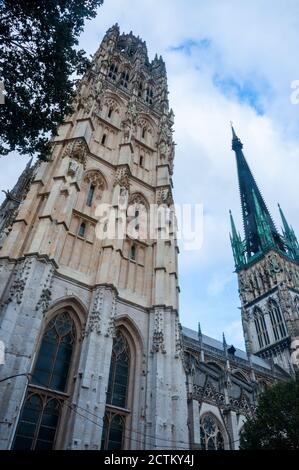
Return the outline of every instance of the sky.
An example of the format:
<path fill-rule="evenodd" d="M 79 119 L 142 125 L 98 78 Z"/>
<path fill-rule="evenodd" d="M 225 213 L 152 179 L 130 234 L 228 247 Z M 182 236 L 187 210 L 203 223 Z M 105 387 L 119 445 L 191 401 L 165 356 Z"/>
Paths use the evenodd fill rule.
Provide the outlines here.
<path fill-rule="evenodd" d="M 179 258 L 180 306 L 181 324 L 196 330 L 199 321 L 203 333 L 221 339 L 223 331 L 228 343 L 244 349 L 237 281 L 229 239 L 229 208 L 233 213 L 238 228 L 242 233 L 242 221 L 235 159 L 231 147 L 230 120 L 244 145 L 244 153 L 278 228 L 281 226 L 277 205 L 280 203 L 289 221 L 299 236 L 299 200 L 298 196 L 299 156 L 299 104 L 291 103 L 292 83 L 299 78 L 298 48 L 299 44 L 299 0 L 184 0 L 105 0 L 96 18 L 87 22 L 79 44 L 89 55 L 95 52 L 106 30 L 117 21 L 122 32 L 132 32 L 146 41 L 151 61 L 156 53 L 166 61 L 170 106 L 174 109 L 176 150 L 174 174 L 174 197 L 176 203 L 204 204 L 203 242 L 200 250 L 187 251 L 181 246 Z M 26 157 L 0 158 L 0 189 L 10 189 L 27 161 Z"/>

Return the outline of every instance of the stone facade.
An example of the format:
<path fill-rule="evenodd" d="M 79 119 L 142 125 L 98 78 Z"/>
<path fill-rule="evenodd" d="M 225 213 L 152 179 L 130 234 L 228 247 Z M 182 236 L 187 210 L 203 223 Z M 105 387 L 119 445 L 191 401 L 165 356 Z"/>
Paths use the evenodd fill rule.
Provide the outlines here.
<path fill-rule="evenodd" d="M 121 35 L 116 25 L 107 32 L 93 60 L 91 68 L 79 83 L 73 114 L 67 117 L 52 144 L 51 160 L 40 164 L 24 200 L 16 214 L 0 252 L 1 304 L 1 337 L 6 347 L 6 363 L 0 367 L 1 377 L 23 375 L 1 383 L 0 413 L 1 417 L 0 448 L 11 448 L 30 376 L 35 366 L 36 357 L 46 325 L 57 312 L 65 309 L 73 315 L 78 331 L 78 343 L 74 351 L 73 374 L 67 389 L 68 404 L 63 411 L 64 423 L 57 432 L 54 447 L 76 449 L 100 449 L 113 339 L 118 331 L 122 331 L 129 343 L 131 359 L 128 403 L 125 411 L 126 431 L 123 445 L 127 448 L 161 448 L 169 441 L 176 447 L 186 446 L 187 424 L 187 400 L 183 362 L 178 350 L 178 303 L 177 248 L 175 237 L 168 240 L 126 235 L 123 239 L 97 237 L 97 231 L 102 229 L 98 212 L 101 204 L 109 204 L 118 212 L 120 196 L 124 194 L 129 204 L 139 211 L 170 201 L 172 178 L 174 145 L 172 139 L 173 115 L 168 106 L 165 65 L 161 58 L 149 63 L 145 43 L 132 35 Z M 88 201 L 92 187 L 92 200 Z M 117 224 L 121 214 L 116 215 Z"/>
<path fill-rule="evenodd" d="M 0 252 L 0 338 L 5 344 L 5 362 L 0 368 L 0 417 L 0 449 L 11 449 L 18 445 L 24 448 L 97 449 L 118 445 L 126 449 L 238 448 L 239 434 L 247 415 L 253 413 L 259 391 L 276 380 L 288 377 L 284 371 L 258 358 L 181 327 L 178 310 L 177 247 L 174 224 L 170 224 L 170 237 L 157 237 L 166 227 L 158 225 L 153 235 L 140 222 L 142 213 L 146 219 L 151 206 L 172 208 L 172 183 L 174 144 L 172 137 L 173 113 L 169 108 L 165 66 L 161 57 L 149 62 L 145 43 L 131 34 L 120 34 L 116 24 L 107 31 L 87 73 L 79 83 L 72 115 L 68 116 L 51 143 L 51 159 L 35 167 L 28 184 L 23 187 L 22 204 L 18 204 L 5 227 Z M 109 236 L 110 220 L 103 218 L 102 208 L 108 206 L 116 213 L 115 226 L 125 237 Z M 133 236 L 123 217 L 133 207 Z M 59 364 L 68 373 L 57 372 L 61 343 L 65 355 Z M 53 345 L 53 337 L 57 338 L 56 355 L 46 354 Z M 44 378 L 51 357 L 51 376 Z M 52 425 L 47 424 L 46 416 L 51 416 Z M 38 409 L 39 422 L 33 421 Z"/>

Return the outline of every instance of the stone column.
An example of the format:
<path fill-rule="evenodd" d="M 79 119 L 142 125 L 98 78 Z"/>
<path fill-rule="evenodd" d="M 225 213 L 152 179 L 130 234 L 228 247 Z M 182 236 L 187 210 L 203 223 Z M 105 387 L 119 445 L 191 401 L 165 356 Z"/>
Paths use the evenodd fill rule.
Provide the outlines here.
<path fill-rule="evenodd" d="M 146 429 L 146 448 L 154 450 L 157 449 L 177 449 L 188 448 L 187 410 L 186 377 L 180 354 L 177 357 L 177 347 L 175 343 L 175 324 L 177 313 L 164 307 L 155 307 L 150 313 L 150 324 L 149 331 L 151 348 L 149 352 L 148 363 L 148 377 L 147 398 L 148 408 L 146 420 L 147 424 Z"/>
<path fill-rule="evenodd" d="M 41 331 L 43 319 L 43 312 L 50 300 L 50 292 L 53 269 L 52 264 L 37 261 L 35 257 L 27 257 L 16 265 L 10 289 L 1 313 L 0 339 L 5 343 L 5 364 L 0 367 L 0 379 L 21 374 L 27 374 L 31 372 L 39 336 Z M 24 375 L 0 382 L 0 449 L 6 449 L 10 448 L 27 388 L 28 380 Z"/>
<path fill-rule="evenodd" d="M 113 339 L 115 332 L 114 320 L 115 322 L 116 294 L 113 288 L 99 286 L 94 291 L 81 351 L 78 378 L 72 404 L 74 411 L 72 412 L 70 430 L 66 444 L 67 448 L 80 450 L 89 449 L 100 449 L 106 402 L 106 394 L 108 385 Z"/>

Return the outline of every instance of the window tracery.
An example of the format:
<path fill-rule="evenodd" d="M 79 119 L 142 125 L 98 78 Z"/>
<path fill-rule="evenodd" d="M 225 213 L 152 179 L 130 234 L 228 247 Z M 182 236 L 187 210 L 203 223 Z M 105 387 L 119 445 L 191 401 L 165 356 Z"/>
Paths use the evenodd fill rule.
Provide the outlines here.
<path fill-rule="evenodd" d="M 259 308 L 255 308 L 254 313 L 254 320 L 258 341 L 260 349 L 266 346 L 270 343 L 270 342 L 266 324 L 265 319 L 265 318 L 262 312 Z"/>
<path fill-rule="evenodd" d="M 108 76 L 111 80 L 115 81 L 117 77 L 118 71 L 118 66 L 117 64 L 113 62 L 110 66 L 108 74 Z"/>
<path fill-rule="evenodd" d="M 125 427 L 126 419 L 129 413 L 127 409 L 128 388 L 129 384 L 130 360 L 130 352 L 128 343 L 124 335 L 118 330 L 114 339 L 113 343 L 109 377 L 106 404 L 106 412 L 105 414 L 101 448 L 104 449 L 122 449 L 124 443 Z M 113 406 L 113 409 L 108 406 Z"/>
<path fill-rule="evenodd" d="M 67 400 L 67 393 L 70 369 L 73 359 L 73 354 L 77 336 L 74 320 L 68 312 L 65 311 L 54 316 L 47 325 L 44 332 L 33 372 L 32 378 L 29 384 L 25 401 L 20 417 L 16 432 L 13 448 L 21 450 L 46 449 L 52 449 L 54 446 L 62 410 L 65 400 Z"/>
<path fill-rule="evenodd" d="M 203 416 L 200 421 L 201 448 L 204 450 L 224 450 L 224 441 L 223 434 L 217 419 L 210 413 Z"/>
<path fill-rule="evenodd" d="M 277 303 L 272 299 L 270 299 L 269 302 L 269 313 L 272 327 L 273 331 L 274 337 L 276 341 L 286 336 L 286 331 L 284 323 L 280 309 Z"/>

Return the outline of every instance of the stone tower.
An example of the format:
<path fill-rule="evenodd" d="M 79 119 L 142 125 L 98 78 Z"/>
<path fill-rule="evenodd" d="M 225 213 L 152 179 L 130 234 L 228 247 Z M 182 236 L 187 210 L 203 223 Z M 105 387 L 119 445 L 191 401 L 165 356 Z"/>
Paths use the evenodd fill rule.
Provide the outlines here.
<path fill-rule="evenodd" d="M 166 70 L 162 57 L 149 61 L 145 42 L 131 34 L 121 34 L 116 24 L 108 30 L 85 75 L 78 85 L 72 115 L 68 116 L 51 142 L 51 156 L 48 162 L 40 162 L 25 198 L 16 213 L 0 250 L 1 339 L 5 344 L 5 363 L 0 369 L 0 432 L 0 447 L 24 449 L 98 449 L 102 448 L 119 449 L 187 448 L 187 402 L 178 307 L 177 247 L 172 205 L 172 181 L 174 146 L 172 137 L 173 113 L 169 109 Z M 152 230 L 148 225 L 152 207 L 163 208 L 170 216 L 166 224 L 160 218 Z"/>
<path fill-rule="evenodd" d="M 288 224 L 282 211 L 279 207 L 283 225 L 283 233 L 279 233 L 276 228 L 244 156 L 242 149 L 243 145 L 233 130 L 232 148 L 235 152 L 237 165 L 245 238 L 244 242 L 237 231 L 231 213 L 231 240 L 239 286 L 239 290 L 242 308 L 242 320 L 247 353 L 256 354 L 262 358 L 271 360 L 289 372 L 294 372 L 295 365 L 293 358 L 293 353 L 299 338 L 299 246 L 294 231 Z"/>

